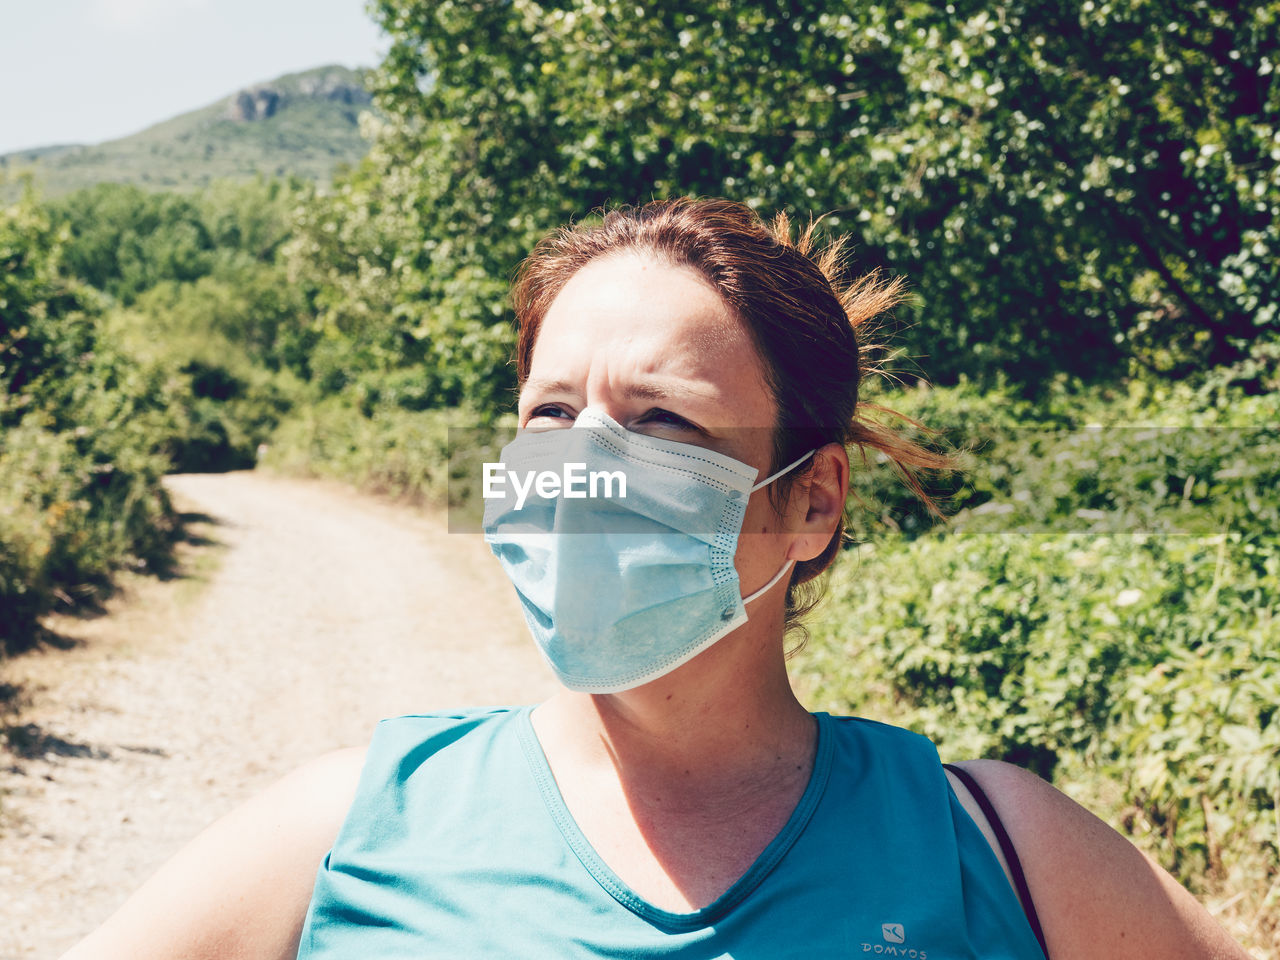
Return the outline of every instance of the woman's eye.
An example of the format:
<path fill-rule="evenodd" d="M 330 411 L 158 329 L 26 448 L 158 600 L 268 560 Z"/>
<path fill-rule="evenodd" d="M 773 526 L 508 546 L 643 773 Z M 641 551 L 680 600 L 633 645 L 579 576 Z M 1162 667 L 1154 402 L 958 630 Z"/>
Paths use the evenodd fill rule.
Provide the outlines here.
<path fill-rule="evenodd" d="M 667 410 L 655 408 L 644 415 L 640 422 L 647 424 L 652 424 L 681 429 L 693 430 L 698 428 L 682 417 Z"/>
<path fill-rule="evenodd" d="M 574 421 L 574 416 L 561 407 L 549 404 L 544 404 L 531 409 L 526 425 L 530 424 L 537 420 L 559 420 L 570 422 Z"/>

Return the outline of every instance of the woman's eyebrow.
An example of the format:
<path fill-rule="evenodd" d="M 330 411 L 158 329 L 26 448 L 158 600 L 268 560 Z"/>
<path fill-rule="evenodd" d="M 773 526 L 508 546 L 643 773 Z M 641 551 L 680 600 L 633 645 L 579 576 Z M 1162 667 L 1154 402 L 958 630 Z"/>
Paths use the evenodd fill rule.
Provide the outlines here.
<path fill-rule="evenodd" d="M 647 383 L 642 382 L 627 384 L 621 392 L 626 399 L 639 399 L 653 401 L 663 401 L 673 399 L 682 399 L 690 397 L 704 397 L 709 396 L 710 392 L 692 388 L 686 384 L 682 383 L 674 389 L 667 388 L 657 383 Z"/>
<path fill-rule="evenodd" d="M 682 381 L 667 386 L 657 382 L 632 382 L 623 387 L 621 393 L 624 398 L 657 401 L 686 398 L 714 399 L 719 396 L 719 391 L 699 384 L 692 384 Z M 522 392 L 535 391 L 540 394 L 565 394 L 576 396 L 581 395 L 581 388 L 569 380 L 531 377 L 525 383 Z"/>
<path fill-rule="evenodd" d="M 576 395 L 581 392 L 574 384 L 567 380 L 551 379 L 536 377 L 531 377 L 523 384 L 522 393 L 532 390 L 545 394 L 563 394 Z"/>

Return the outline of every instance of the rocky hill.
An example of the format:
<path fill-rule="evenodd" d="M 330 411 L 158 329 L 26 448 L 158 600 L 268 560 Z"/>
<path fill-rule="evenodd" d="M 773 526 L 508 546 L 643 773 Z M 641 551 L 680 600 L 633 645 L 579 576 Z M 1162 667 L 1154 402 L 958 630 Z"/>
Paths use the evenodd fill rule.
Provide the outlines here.
<path fill-rule="evenodd" d="M 98 182 L 121 182 L 159 189 L 195 189 L 220 178 L 242 179 L 259 175 L 294 175 L 319 181 L 328 181 L 337 165 L 356 163 L 369 147 L 359 134 L 358 116 L 371 103 L 360 72 L 337 66 L 326 66 L 246 87 L 217 102 L 163 122 L 127 137 L 95 145 L 63 145 L 37 148 L 0 156 L 0 175 L 8 181 L 3 192 L 11 194 L 16 190 L 15 175 L 30 171 L 44 195 L 57 195 Z"/>

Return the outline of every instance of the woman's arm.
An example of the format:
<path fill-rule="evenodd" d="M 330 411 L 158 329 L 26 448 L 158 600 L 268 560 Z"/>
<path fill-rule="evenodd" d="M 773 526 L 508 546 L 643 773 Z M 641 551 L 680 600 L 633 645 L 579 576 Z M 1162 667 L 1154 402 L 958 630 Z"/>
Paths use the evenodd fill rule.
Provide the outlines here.
<path fill-rule="evenodd" d="M 1105 823 L 1031 773 L 999 761 L 983 760 L 961 764 L 987 793 L 1019 854 L 1053 960 L 1091 960 L 1113 957 L 1129 960 L 1248 960 L 1248 955 L 1178 882 Z"/>
<path fill-rule="evenodd" d="M 304 765 L 210 826 L 164 865 L 106 923 L 65 955 L 63 960 L 165 960 L 211 958 L 237 960 L 294 958 L 318 866 L 332 845 L 354 794 L 363 761 L 364 749 L 338 751 Z"/>

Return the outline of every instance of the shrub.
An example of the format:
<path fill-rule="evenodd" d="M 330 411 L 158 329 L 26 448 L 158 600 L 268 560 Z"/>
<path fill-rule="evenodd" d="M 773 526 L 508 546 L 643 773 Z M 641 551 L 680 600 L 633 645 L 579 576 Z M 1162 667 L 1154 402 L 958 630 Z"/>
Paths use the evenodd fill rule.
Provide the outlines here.
<path fill-rule="evenodd" d="M 830 604 L 796 665 L 816 707 L 871 714 L 927 733 L 951 757 L 991 756 L 1028 766 L 1095 804 L 1193 887 L 1231 875 L 1263 891 L 1280 875 L 1276 819 L 1280 805 L 1280 646 L 1276 642 L 1280 595 L 1280 454 L 1280 396 L 1249 396 L 1210 382 L 1151 390 L 1139 383 L 1108 398 L 1093 392 L 1077 398 L 1083 429 L 1069 429 L 1064 407 L 1027 411 L 1027 422 L 1060 425 L 1053 432 L 1011 430 L 996 416 L 996 440 L 982 452 L 983 463 L 954 486 L 963 507 L 951 522 L 910 537 L 883 533 L 849 550 L 834 578 Z M 961 387 L 901 399 L 945 413 L 964 397 Z M 868 490 L 890 482 L 883 477 L 866 481 Z"/>
<path fill-rule="evenodd" d="M 339 396 L 302 408 L 285 420 L 274 434 L 262 465 L 288 473 L 322 476 L 343 480 L 377 493 L 423 503 L 463 507 L 462 497 L 450 498 L 450 465 L 456 476 L 485 445 L 476 438 L 488 437 L 490 429 L 482 425 L 480 416 L 465 409 L 414 411 L 381 406 L 368 415 Z M 451 459 L 451 435 L 455 430 L 465 433 L 464 449 Z"/>
<path fill-rule="evenodd" d="M 0 565 L 0 648 L 13 648 L 30 640 L 38 616 L 59 601 L 70 605 L 105 587 L 112 572 L 124 564 L 155 565 L 167 556 L 172 513 L 159 481 L 168 463 L 158 451 L 167 418 L 158 403 L 160 383 L 101 341 L 97 324 L 98 301 L 91 291 L 59 274 L 61 239 L 29 196 L 0 215 L 0 365 Z"/>

